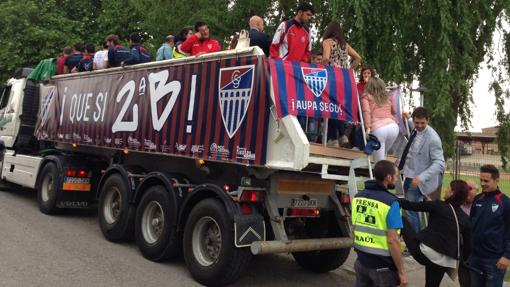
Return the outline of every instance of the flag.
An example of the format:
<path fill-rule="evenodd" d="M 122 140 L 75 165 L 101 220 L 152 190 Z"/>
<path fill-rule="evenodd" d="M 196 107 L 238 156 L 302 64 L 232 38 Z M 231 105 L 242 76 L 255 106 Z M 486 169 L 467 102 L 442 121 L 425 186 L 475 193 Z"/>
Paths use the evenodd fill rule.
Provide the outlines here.
<path fill-rule="evenodd" d="M 330 118 L 358 122 L 358 95 L 355 81 L 353 71 L 349 69 L 343 69 L 320 65 L 310 64 L 300 62 L 276 60 L 270 59 L 269 64 L 271 78 L 275 99 L 276 110 L 279 118 L 282 118 L 288 115 L 313 117 L 314 118 Z"/>

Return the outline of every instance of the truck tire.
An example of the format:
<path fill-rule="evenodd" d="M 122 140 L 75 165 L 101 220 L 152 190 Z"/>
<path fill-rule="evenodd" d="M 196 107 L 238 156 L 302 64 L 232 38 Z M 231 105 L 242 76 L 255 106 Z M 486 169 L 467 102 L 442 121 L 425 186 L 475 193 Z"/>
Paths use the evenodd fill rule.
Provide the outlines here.
<path fill-rule="evenodd" d="M 234 244 L 234 235 L 233 222 L 227 213 L 223 204 L 217 199 L 210 198 L 204 200 L 196 205 L 192 210 L 186 222 L 183 241 L 184 257 L 187 266 L 193 278 L 198 282 L 207 286 L 222 286 L 233 282 L 238 279 L 249 264 L 252 254 L 248 248 L 236 248 Z"/>
<path fill-rule="evenodd" d="M 58 212 L 58 209 L 56 205 L 57 201 L 58 194 L 60 191 L 59 176 L 58 169 L 54 163 L 50 162 L 45 165 L 40 174 L 39 183 L 37 191 L 38 206 L 41 212 L 45 214 L 54 214 Z"/>
<path fill-rule="evenodd" d="M 176 226 L 177 218 L 177 211 L 171 208 L 175 206 L 174 199 L 163 186 L 158 185 L 150 187 L 143 196 L 136 210 L 135 229 L 135 237 L 137 245 L 145 258 L 154 261 L 163 261 L 175 257 L 178 253 L 180 248 L 178 241 Z"/>
<path fill-rule="evenodd" d="M 293 257 L 300 266 L 310 271 L 320 273 L 328 272 L 341 266 L 347 259 L 351 249 L 349 248 L 342 249 L 313 251 L 307 252 L 296 252 L 292 253 Z M 332 219 L 330 216 L 329 225 L 323 226 L 324 222 L 309 222 L 305 237 L 306 238 L 335 237 L 349 237 L 349 234 L 343 234 L 342 229 L 337 224 L 333 224 L 337 221 Z M 346 222 L 341 224 L 347 224 Z"/>
<path fill-rule="evenodd" d="M 134 224 L 135 209 L 129 202 L 129 189 L 128 184 L 120 174 L 113 174 L 107 178 L 101 189 L 99 200 L 99 206 L 98 215 L 100 228 L 105 238 L 113 242 L 126 240 L 132 237 Z"/>

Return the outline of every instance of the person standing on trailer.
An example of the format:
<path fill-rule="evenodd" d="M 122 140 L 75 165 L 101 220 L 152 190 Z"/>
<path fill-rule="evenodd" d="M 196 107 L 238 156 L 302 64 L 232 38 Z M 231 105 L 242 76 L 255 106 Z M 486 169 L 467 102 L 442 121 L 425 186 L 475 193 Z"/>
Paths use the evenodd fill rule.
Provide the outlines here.
<path fill-rule="evenodd" d="M 199 21 L 194 25 L 195 33 L 187 38 L 179 47 L 179 51 L 188 54 L 192 56 L 198 56 L 203 54 L 217 52 L 221 51 L 221 47 L 220 43 L 216 40 L 210 37 L 209 27 L 206 22 Z"/>
<path fill-rule="evenodd" d="M 372 153 L 374 162 L 385 159 L 387 151 L 393 144 L 398 136 L 399 130 L 395 116 L 396 115 L 394 99 L 387 91 L 385 83 L 381 79 L 373 77 L 375 78 L 370 78 L 364 92 L 361 97 L 361 108 L 367 135 L 371 133 L 377 137 L 381 144 L 381 147 Z"/>
<path fill-rule="evenodd" d="M 114 34 L 109 34 L 105 40 L 109 48 L 107 55 L 107 64 L 106 68 L 120 67 L 122 62 L 127 59 L 131 57 L 131 53 L 130 50 L 122 46 L 121 45 L 120 41 L 118 36 Z"/>
<path fill-rule="evenodd" d="M 327 26 L 323 36 L 323 40 L 322 44 L 323 50 L 322 64 L 345 69 L 354 69 L 361 63 L 361 57 L 346 41 L 341 25 L 336 21 L 332 21 Z M 350 127 L 351 133 L 355 131 L 355 127 L 351 124 L 343 120 L 329 119 L 328 124 L 328 145 L 334 147 L 344 146 L 349 144 L 349 138 L 346 134 L 346 130 Z M 353 59 L 352 64 L 349 60 L 349 57 Z"/>
<path fill-rule="evenodd" d="M 78 64 L 82 59 L 83 57 L 83 44 L 81 43 L 76 43 L 73 47 L 73 53 L 66 58 L 64 64 L 64 74 L 67 74 L 71 72 Z"/>
<path fill-rule="evenodd" d="M 269 54 L 269 48 L 271 44 L 271 40 L 269 36 L 264 31 L 264 20 L 260 17 L 255 15 L 250 18 L 249 23 L 250 28 L 249 33 L 250 42 L 250 46 L 257 46 L 261 48 L 266 56 L 270 55 Z"/>
<path fill-rule="evenodd" d="M 296 15 L 291 19 L 280 24 L 277 29 L 270 47 L 270 57 L 274 59 L 279 59 L 291 61 L 299 61 L 308 63 L 310 61 L 312 44 L 309 27 L 305 25 L 309 22 L 315 13 L 315 11 L 312 5 L 308 3 L 301 3 L 297 8 Z"/>
<path fill-rule="evenodd" d="M 156 60 L 157 61 L 167 60 L 172 59 L 173 55 L 174 44 L 174 36 L 172 35 L 168 35 L 165 39 L 165 43 L 163 43 L 157 51 Z"/>
<path fill-rule="evenodd" d="M 131 53 L 130 57 L 121 62 L 121 66 L 129 65 L 133 65 L 142 63 L 146 63 L 150 61 L 151 57 L 148 50 L 142 45 L 141 44 L 141 36 L 137 33 L 132 33 L 129 40 L 130 46 L 130 53 Z"/>

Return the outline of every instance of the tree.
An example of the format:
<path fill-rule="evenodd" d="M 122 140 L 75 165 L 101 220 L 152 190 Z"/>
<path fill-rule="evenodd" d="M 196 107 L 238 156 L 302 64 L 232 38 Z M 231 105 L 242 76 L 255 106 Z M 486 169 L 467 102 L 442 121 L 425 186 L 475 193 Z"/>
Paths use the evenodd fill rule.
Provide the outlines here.
<path fill-rule="evenodd" d="M 492 37 L 499 18 L 504 17 L 503 12 L 509 11 L 510 2 L 502 0 L 462 1 L 440 0 L 427 1 L 409 0 L 391 0 L 382 2 L 363 0 L 355 1 L 333 0 L 331 4 L 334 18 L 341 19 L 343 25 L 348 28 L 348 40 L 363 57 L 363 61 L 374 65 L 383 79 L 397 83 L 410 83 L 417 79 L 424 88 L 424 104 L 431 112 L 431 122 L 442 138 L 447 155 L 453 155 L 454 129 L 459 117 L 463 127 L 468 128 L 471 112 L 469 105 L 472 101 L 471 88 L 479 66 L 492 44 Z"/>
<path fill-rule="evenodd" d="M 384 80 L 408 86 L 416 79 L 421 84 L 426 107 L 431 111 L 431 123 L 439 133 L 444 143 L 447 154 L 453 153 L 454 129 L 459 117 L 463 127 L 468 128 L 472 111 L 469 106 L 472 102 L 471 88 L 479 66 L 486 54 L 491 53 L 492 36 L 509 14 L 510 0 L 400 0 L 374 1 L 366 0 L 311 0 L 316 10 L 312 25 L 318 33 L 313 47 L 320 49 L 320 38 L 325 27 L 332 19 L 342 23 L 349 43 L 362 55 L 364 63 L 372 64 Z M 98 44 L 107 34 L 114 33 L 125 39 L 132 32 L 140 32 L 145 40 L 144 45 L 154 52 L 168 34 L 178 32 L 183 26 L 192 26 L 196 20 L 205 20 L 210 27 L 212 36 L 225 43 L 234 32 L 248 27 L 249 17 L 256 14 L 266 18 L 267 33 L 272 33 L 280 22 L 293 17 L 299 0 L 259 0 L 113 0 L 109 1 L 93 0 L 74 1 L 68 0 L 28 0 L 22 1 L 4 0 L 0 5 L 0 39 L 5 47 L 0 52 L 0 79 L 4 79 L 17 68 L 23 66 L 34 66 L 40 59 L 57 56 L 62 48 L 80 41 L 86 41 Z M 507 144 L 510 140 L 510 117 L 503 109 L 510 93 L 505 87 L 509 81 L 503 77 L 503 72 L 510 72 L 510 34 L 505 34 L 505 56 L 500 63 L 492 63 L 496 80 L 492 86 L 497 95 L 498 119 L 501 124 L 498 139 L 505 163 L 510 157 L 510 151 Z"/>

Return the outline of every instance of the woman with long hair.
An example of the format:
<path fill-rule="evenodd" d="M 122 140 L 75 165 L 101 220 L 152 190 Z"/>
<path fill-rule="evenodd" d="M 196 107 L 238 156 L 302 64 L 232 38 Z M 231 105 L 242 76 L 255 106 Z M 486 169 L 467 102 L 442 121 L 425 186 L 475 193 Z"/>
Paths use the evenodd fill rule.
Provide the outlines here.
<path fill-rule="evenodd" d="M 340 25 L 337 21 L 331 21 L 327 26 L 323 38 L 322 46 L 323 48 L 323 56 L 322 63 L 328 65 L 341 68 L 348 68 L 355 69 L 361 62 L 361 58 L 359 54 L 346 42 L 344 34 L 342 29 Z M 349 63 L 349 56 L 353 59 L 352 63 Z"/>
<path fill-rule="evenodd" d="M 322 64 L 328 65 L 339 68 L 349 68 L 354 69 L 361 63 L 361 56 L 346 42 L 344 34 L 340 24 L 336 21 L 332 21 L 327 26 L 323 38 L 322 46 L 323 48 Z M 343 146 L 349 142 L 348 138 L 345 134 L 344 135 L 347 123 L 343 121 L 331 119 L 328 122 L 328 145 L 335 147 Z M 349 56 L 353 59 L 352 63 L 349 63 Z"/>
<path fill-rule="evenodd" d="M 402 231 L 403 238 L 409 251 L 417 262 L 425 266 L 426 283 L 425 287 L 434 287 L 439 286 L 445 273 L 456 269 L 460 263 L 464 261 L 468 258 L 470 250 L 470 219 L 464 212 L 460 206 L 465 203 L 470 188 L 466 182 L 462 180 L 452 180 L 444 196 L 444 201 L 440 200 L 417 202 L 412 202 L 405 200 L 399 200 L 403 209 L 429 213 L 428 224 L 426 228 L 422 230 L 417 234 L 414 229 L 407 220 L 404 220 L 404 228 Z"/>
<path fill-rule="evenodd" d="M 379 150 L 373 152 L 373 158 L 375 162 L 386 158 L 386 150 L 392 146 L 398 136 L 399 130 L 395 116 L 396 112 L 394 108 L 394 99 L 389 94 L 386 89 L 386 86 L 382 80 L 378 78 L 370 78 L 365 86 L 365 90 L 361 97 L 361 108 L 367 135 L 371 133 L 377 137 L 381 144 L 381 146 Z"/>

